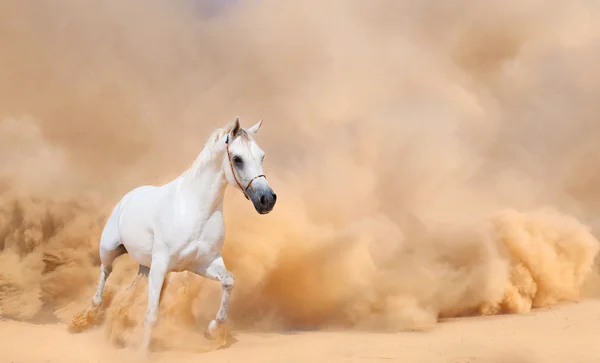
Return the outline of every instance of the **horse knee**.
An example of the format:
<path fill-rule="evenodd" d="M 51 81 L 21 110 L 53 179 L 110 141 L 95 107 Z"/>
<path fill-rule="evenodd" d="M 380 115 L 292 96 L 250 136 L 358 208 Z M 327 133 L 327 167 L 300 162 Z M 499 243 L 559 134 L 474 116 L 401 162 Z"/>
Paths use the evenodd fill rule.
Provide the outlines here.
<path fill-rule="evenodd" d="M 101 270 L 106 276 L 107 277 L 111 274 L 113 269 L 112 265 L 104 264 L 101 265 Z"/>
<path fill-rule="evenodd" d="M 94 308 L 98 307 L 102 302 L 102 296 L 97 294 L 92 298 L 91 302 L 91 306 Z"/>
<path fill-rule="evenodd" d="M 235 284 L 235 278 L 233 274 L 229 273 L 228 272 L 221 280 L 221 284 L 224 289 L 229 290 L 233 289 L 233 288 Z"/>
<path fill-rule="evenodd" d="M 158 320 L 158 316 L 157 312 L 153 311 L 147 311 L 145 315 L 145 322 L 146 326 L 152 327 L 155 326 Z"/>

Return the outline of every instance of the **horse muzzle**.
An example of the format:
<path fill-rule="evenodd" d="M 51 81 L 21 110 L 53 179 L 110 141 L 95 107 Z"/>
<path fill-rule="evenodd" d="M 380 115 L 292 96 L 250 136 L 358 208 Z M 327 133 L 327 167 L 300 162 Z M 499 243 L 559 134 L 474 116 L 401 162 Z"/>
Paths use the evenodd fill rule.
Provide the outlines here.
<path fill-rule="evenodd" d="M 261 187 L 254 188 L 252 187 L 248 189 L 247 193 L 254 206 L 256 210 L 259 214 L 267 214 L 272 211 L 276 203 L 277 196 L 271 188 L 266 186 L 259 186 Z"/>

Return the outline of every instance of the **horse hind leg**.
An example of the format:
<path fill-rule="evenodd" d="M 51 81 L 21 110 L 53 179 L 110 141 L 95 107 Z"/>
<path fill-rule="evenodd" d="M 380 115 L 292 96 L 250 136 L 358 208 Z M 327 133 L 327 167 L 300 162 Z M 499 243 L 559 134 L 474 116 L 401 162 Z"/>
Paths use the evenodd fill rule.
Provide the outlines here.
<path fill-rule="evenodd" d="M 102 304 L 102 297 L 106 282 L 111 273 L 114 260 L 127 252 L 127 251 L 121 241 L 119 230 L 119 221 L 122 201 L 116 205 L 106 223 L 100 236 L 99 253 L 101 262 L 100 271 L 100 277 L 96 293 L 93 298 L 91 304 L 92 309 Z"/>
<path fill-rule="evenodd" d="M 88 308 L 75 316 L 71 321 L 69 325 L 69 330 L 73 332 L 80 332 L 91 326 L 95 325 L 102 320 L 102 314 L 99 308 L 102 303 L 102 297 L 107 279 L 112 270 L 112 264 L 115 259 L 128 251 L 121 245 L 119 245 L 111 250 L 101 250 L 101 256 L 102 263 L 100 269 L 100 277 L 96 293 L 92 299 L 91 303 Z"/>
<path fill-rule="evenodd" d="M 104 248 L 100 248 L 101 263 L 100 270 L 100 276 L 98 285 L 96 293 L 92 299 L 91 307 L 99 307 L 102 303 L 102 298 L 105 287 L 106 282 L 108 278 L 112 272 L 112 268 L 114 260 L 120 256 L 127 253 L 127 251 L 123 245 L 119 243 L 116 247 Z"/>
<path fill-rule="evenodd" d="M 80 331 L 95 323 L 98 319 L 98 308 L 102 303 L 102 297 L 106 282 L 111 273 L 114 259 L 128 252 L 121 243 L 118 233 L 118 218 L 117 213 L 113 212 L 106 224 L 101 236 L 99 250 L 101 262 L 100 271 L 100 276 L 96 293 L 92 299 L 89 307 L 84 311 L 73 318 L 69 327 L 73 331 Z"/>

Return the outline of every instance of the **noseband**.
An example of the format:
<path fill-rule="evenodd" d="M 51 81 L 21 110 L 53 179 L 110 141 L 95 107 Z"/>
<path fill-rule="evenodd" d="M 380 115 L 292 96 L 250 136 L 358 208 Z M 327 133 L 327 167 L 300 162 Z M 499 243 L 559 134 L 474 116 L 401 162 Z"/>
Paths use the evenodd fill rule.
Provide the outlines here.
<path fill-rule="evenodd" d="M 266 175 L 259 175 L 251 179 L 246 188 L 243 188 L 238 180 L 232 161 L 231 156 L 229 149 L 229 135 L 227 135 L 226 142 L 226 150 L 229 162 L 234 179 L 236 183 L 246 198 L 246 199 L 250 199 L 247 193 L 247 189 L 250 188 L 251 185 L 253 181 L 261 177 L 265 178 L 266 180 Z"/>

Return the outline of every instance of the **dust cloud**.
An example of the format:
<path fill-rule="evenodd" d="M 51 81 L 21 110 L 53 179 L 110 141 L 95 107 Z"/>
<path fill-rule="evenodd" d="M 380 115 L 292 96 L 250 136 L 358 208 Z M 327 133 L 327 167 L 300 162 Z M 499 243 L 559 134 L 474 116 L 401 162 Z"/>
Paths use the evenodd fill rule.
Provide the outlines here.
<path fill-rule="evenodd" d="M 600 230 L 600 124 L 600 76 L 590 71 L 600 60 L 598 4 L 588 1 L 557 2 L 481 1 L 374 1 L 284 2 L 272 0 L 231 2 L 206 15 L 207 4 L 200 1 L 160 1 L 37 3 L 6 0 L 0 6 L 0 315 L 27 320 L 57 319 L 67 322 L 89 303 L 98 279 L 97 241 L 106 217 L 123 194 L 138 185 L 166 183 L 190 166 L 211 131 L 239 115 L 245 127 L 265 117 L 258 142 L 266 152 L 265 171 L 280 200 L 272 214 L 260 217 L 238 192 L 230 188 L 226 198 L 227 239 L 224 259 L 238 281 L 231 302 L 231 322 L 237 330 L 318 329 L 425 329 L 443 318 L 477 314 L 520 313 L 598 294 L 596 258 L 600 245 L 595 236 Z M 164 349 L 197 349 L 202 330 L 218 309 L 220 286 L 187 273 L 170 274 L 161 308 L 155 343 Z M 119 345 L 139 344 L 146 297 L 143 282 L 128 290 L 137 266 L 126 256 L 118 259 L 107 286 L 107 308 L 102 317 L 108 338 Z"/>

